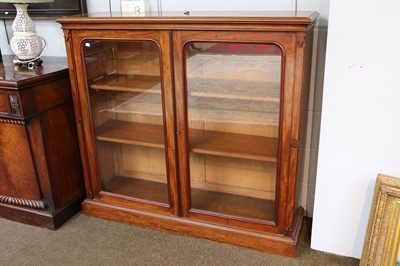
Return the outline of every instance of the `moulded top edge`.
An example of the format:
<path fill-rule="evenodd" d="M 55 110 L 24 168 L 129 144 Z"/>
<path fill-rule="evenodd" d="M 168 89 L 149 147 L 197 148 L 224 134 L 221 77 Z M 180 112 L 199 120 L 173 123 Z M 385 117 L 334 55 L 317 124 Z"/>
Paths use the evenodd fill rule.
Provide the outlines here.
<path fill-rule="evenodd" d="M 160 23 L 208 23 L 254 23 L 256 22 L 264 24 L 312 24 L 319 16 L 318 12 L 308 11 L 300 11 L 296 12 L 292 11 L 237 11 L 234 12 L 208 11 L 162 12 L 147 12 L 136 15 L 131 13 L 91 13 L 82 15 L 58 18 L 57 21 L 61 23 L 72 23 L 76 22 L 83 23 L 90 23 L 94 22 L 99 23 L 107 23 L 111 21 L 114 23 L 127 23 L 132 22 L 149 23 L 153 22 Z"/>

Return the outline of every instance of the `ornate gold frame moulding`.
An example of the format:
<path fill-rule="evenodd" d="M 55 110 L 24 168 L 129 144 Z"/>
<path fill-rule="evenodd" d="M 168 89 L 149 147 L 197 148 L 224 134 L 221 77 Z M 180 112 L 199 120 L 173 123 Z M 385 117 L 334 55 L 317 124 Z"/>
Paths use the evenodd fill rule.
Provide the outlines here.
<path fill-rule="evenodd" d="M 379 174 L 376 181 L 373 199 L 371 208 L 369 218 L 360 265 L 361 266 L 387 266 L 396 265 L 400 241 L 400 178 L 391 177 Z"/>

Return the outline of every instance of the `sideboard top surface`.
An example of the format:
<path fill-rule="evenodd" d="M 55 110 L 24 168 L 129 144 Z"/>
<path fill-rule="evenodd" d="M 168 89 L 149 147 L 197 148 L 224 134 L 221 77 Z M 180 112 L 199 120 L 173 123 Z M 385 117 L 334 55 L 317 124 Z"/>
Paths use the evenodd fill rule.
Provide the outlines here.
<path fill-rule="evenodd" d="M 0 62 L 0 88 L 20 90 L 27 86 L 44 81 L 44 80 L 48 80 L 52 77 L 56 77 L 60 75 L 68 75 L 68 65 L 66 57 L 42 57 L 43 63 L 41 66 L 30 69 L 25 66 L 21 66 L 15 65 L 12 61 L 14 57 L 10 55 L 3 55 L 3 62 Z"/>

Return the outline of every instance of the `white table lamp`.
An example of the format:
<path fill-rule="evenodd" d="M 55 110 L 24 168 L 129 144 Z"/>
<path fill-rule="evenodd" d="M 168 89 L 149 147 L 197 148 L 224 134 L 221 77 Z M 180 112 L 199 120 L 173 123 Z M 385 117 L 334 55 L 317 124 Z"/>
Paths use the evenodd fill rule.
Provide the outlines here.
<path fill-rule="evenodd" d="M 29 16 L 27 10 L 28 4 L 50 2 L 54 2 L 54 0 L 0 0 L 0 2 L 7 3 L 12 3 L 16 6 L 17 13 L 12 25 L 13 31 L 13 36 L 10 41 L 11 48 L 14 53 L 16 57 L 13 63 L 20 64 L 25 64 L 31 66 L 41 64 L 40 56 L 41 56 L 46 45 L 46 41 L 41 37 L 37 35 L 34 22 Z"/>

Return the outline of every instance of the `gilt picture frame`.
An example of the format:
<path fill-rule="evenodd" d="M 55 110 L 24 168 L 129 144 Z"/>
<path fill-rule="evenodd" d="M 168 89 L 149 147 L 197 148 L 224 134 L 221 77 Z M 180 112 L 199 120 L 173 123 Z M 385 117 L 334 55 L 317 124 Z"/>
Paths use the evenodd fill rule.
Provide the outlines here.
<path fill-rule="evenodd" d="M 400 178 L 393 177 L 380 174 L 377 178 L 375 186 L 373 199 L 370 211 L 367 229 L 361 258 L 360 262 L 360 266 L 374 266 L 379 265 L 383 266 L 390 265 L 396 265 L 400 242 Z"/>
<path fill-rule="evenodd" d="M 51 18 L 55 18 L 65 16 L 75 15 L 87 13 L 87 8 L 85 0 L 54 0 L 54 2 L 48 3 L 42 3 L 32 4 L 28 6 L 29 16 L 37 18 L 44 18 L 42 19 Z M 0 18 L 5 19 L 14 19 L 16 12 L 14 5 L 9 3 L 0 3 Z"/>

